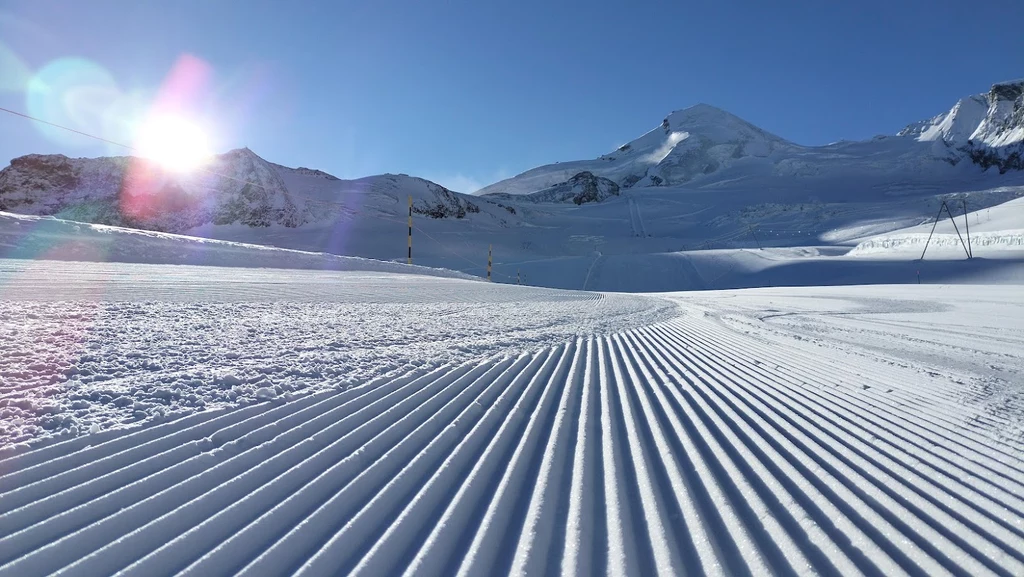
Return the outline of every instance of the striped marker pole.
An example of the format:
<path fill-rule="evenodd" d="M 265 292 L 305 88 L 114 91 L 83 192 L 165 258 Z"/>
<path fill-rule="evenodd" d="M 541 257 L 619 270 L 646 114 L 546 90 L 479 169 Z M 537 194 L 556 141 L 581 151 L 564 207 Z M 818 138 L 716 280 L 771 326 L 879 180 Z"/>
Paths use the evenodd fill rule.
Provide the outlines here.
<path fill-rule="evenodd" d="M 521 285 L 521 273 L 519 269 L 517 269 L 517 285 Z"/>
<path fill-rule="evenodd" d="M 408 249 L 407 264 L 412 264 L 412 207 L 413 203 L 412 196 L 409 194 L 408 199 Z"/>
<path fill-rule="evenodd" d="M 488 281 L 491 282 L 492 270 L 492 245 L 489 245 L 488 255 L 487 276 Z"/>

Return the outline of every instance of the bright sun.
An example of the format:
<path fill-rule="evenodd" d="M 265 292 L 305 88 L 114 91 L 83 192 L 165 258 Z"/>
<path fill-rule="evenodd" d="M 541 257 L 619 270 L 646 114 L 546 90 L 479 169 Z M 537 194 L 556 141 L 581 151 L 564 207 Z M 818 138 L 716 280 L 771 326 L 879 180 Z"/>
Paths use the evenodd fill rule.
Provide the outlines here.
<path fill-rule="evenodd" d="M 198 125 L 185 118 L 175 116 L 165 115 L 151 118 L 141 128 L 137 147 L 141 155 L 156 161 L 168 169 L 180 172 L 188 172 L 206 163 L 212 155 L 207 135 Z"/>

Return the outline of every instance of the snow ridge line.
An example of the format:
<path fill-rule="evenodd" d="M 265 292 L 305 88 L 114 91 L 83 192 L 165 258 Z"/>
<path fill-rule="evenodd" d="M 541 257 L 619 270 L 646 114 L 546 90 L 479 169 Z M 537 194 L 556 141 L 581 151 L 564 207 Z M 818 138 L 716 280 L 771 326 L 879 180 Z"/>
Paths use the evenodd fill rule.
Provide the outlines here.
<path fill-rule="evenodd" d="M 897 402 L 881 393 L 882 373 L 824 353 L 822 358 L 778 347 L 710 319 L 685 314 L 671 321 L 607 336 L 592 336 L 518 357 L 496 357 L 377 381 L 352 389 L 213 414 L 200 414 L 129 433 L 101 435 L 95 445 L 75 439 L 5 459 L 0 483 L 0 576 L 60 574 L 186 575 L 485 574 L 683 574 L 1024 575 L 1024 462 L 1007 446 L 993 451 L 978 423 L 958 422 L 951 405 L 903 390 Z"/>

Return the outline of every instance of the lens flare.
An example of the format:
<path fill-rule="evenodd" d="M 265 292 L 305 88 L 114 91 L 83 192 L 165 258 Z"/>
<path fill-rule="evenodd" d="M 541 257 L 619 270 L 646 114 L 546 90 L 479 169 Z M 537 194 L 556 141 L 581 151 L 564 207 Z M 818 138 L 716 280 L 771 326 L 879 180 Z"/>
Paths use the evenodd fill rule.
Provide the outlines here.
<path fill-rule="evenodd" d="M 212 155 L 211 140 L 204 123 L 198 121 L 202 114 L 212 75 L 212 68 L 204 61 L 194 56 L 186 54 L 179 57 L 170 71 L 137 134 L 135 145 L 139 155 L 155 161 L 167 169 L 179 172 L 191 171 L 207 162 Z"/>
<path fill-rule="evenodd" d="M 181 116 L 165 114 L 152 117 L 141 128 L 137 146 L 139 155 L 155 161 L 168 169 L 178 172 L 190 172 L 208 162 L 212 154 L 208 136 L 199 124 Z"/>
<path fill-rule="evenodd" d="M 212 69 L 209 64 L 195 56 L 185 54 L 177 59 L 148 108 L 145 118 L 135 126 L 133 145 L 136 156 L 127 167 L 123 181 L 120 198 L 121 210 L 128 220 L 160 227 L 168 215 L 183 211 L 198 211 L 215 191 L 202 186 L 193 186 L 202 175 L 194 174 L 196 169 L 213 160 L 210 122 L 202 120 L 214 117 L 208 111 Z"/>
<path fill-rule="evenodd" d="M 25 89 L 32 75 L 31 71 L 26 63 L 12 50 L 0 42 L 0 92 L 21 92 Z"/>
<path fill-rule="evenodd" d="M 117 98 L 121 91 L 112 75 L 103 67 L 91 61 L 80 58 L 62 58 L 50 62 L 29 79 L 26 89 L 26 107 L 31 115 L 84 132 L 95 134 L 103 131 L 105 114 L 109 102 Z M 95 141 L 48 125 L 37 124 L 43 135 L 53 142 L 66 146 L 83 147 L 95 146 Z"/>

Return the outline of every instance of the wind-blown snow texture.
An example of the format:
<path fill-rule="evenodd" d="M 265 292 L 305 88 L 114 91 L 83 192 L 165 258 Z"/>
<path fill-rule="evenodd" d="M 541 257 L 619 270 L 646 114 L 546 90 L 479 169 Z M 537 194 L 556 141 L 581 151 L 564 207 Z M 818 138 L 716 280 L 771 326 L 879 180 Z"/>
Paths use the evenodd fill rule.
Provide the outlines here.
<path fill-rule="evenodd" d="M 436 366 L 500 352 L 516 352 L 566 341 L 578 334 L 607 333 L 660 320 L 671 314 L 671 304 L 645 297 L 557 291 L 527 287 L 505 287 L 481 282 L 367 271 L 336 272 L 60 262 L 0 259 L 0 445 L 73 436 L 95 429 L 129 427 L 194 412 L 255 402 L 265 397 L 347 388 L 386 374 Z"/>
<path fill-rule="evenodd" d="M 1016 290 L 991 287 L 926 287 L 790 289 L 666 296 L 682 305 L 678 318 L 609 335 L 584 335 L 553 347 L 457 360 L 438 367 L 406 368 L 359 386 L 258 403 L 233 411 L 207 411 L 150 426 L 85 435 L 0 460 L 0 575 L 18 575 L 225 575 L 548 574 L 677 575 L 681 574 L 1016 575 L 1024 572 L 1024 437 L 1021 427 L 1024 310 Z"/>

